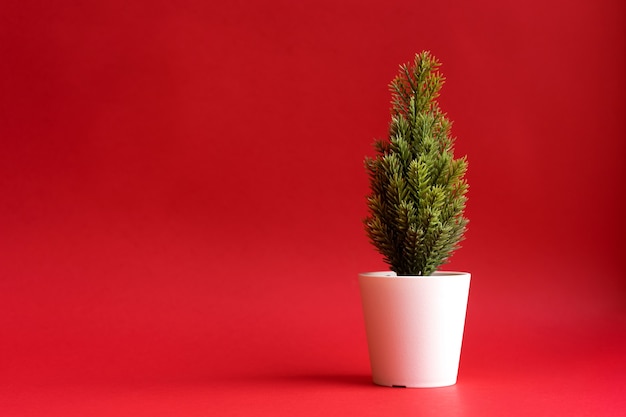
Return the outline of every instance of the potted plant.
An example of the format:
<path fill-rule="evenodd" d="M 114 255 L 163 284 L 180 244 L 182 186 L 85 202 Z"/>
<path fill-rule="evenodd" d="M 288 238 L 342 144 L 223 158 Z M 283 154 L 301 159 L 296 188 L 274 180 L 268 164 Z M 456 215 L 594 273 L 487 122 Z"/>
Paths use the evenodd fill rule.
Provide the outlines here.
<path fill-rule="evenodd" d="M 439 71 L 440 62 L 427 51 L 416 55 L 414 61 L 400 66 L 399 72 L 389 85 L 392 94 L 391 119 L 388 138 L 375 141 L 376 156 L 364 159 L 372 190 L 367 199 L 369 215 L 363 222 L 370 241 L 383 256 L 391 271 L 359 274 L 359 279 L 373 380 L 375 384 L 402 387 L 433 387 L 456 384 L 469 289 L 470 273 L 438 271 L 460 245 L 468 222 L 464 215 L 468 185 L 464 178 L 467 167 L 467 158 L 455 158 L 451 133 L 451 123 L 436 101 L 445 79 Z"/>

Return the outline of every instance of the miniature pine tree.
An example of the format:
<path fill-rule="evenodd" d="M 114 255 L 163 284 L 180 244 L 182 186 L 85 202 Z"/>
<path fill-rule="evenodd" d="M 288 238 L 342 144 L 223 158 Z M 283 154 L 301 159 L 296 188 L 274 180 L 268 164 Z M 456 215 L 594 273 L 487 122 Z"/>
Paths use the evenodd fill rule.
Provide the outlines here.
<path fill-rule="evenodd" d="M 458 249 L 468 222 L 464 215 L 468 185 L 464 178 L 467 168 L 466 157 L 454 159 L 454 139 L 451 135 L 451 123 L 436 101 L 445 79 L 439 71 L 440 62 L 427 51 L 416 55 L 413 63 L 401 65 L 398 74 L 389 85 L 392 96 L 391 119 L 388 139 L 375 141 L 376 157 L 365 159 L 366 169 L 369 175 L 371 192 L 367 199 L 369 214 L 364 221 L 367 234 L 371 242 L 383 256 L 384 260 L 397 275 L 431 275 Z"/>

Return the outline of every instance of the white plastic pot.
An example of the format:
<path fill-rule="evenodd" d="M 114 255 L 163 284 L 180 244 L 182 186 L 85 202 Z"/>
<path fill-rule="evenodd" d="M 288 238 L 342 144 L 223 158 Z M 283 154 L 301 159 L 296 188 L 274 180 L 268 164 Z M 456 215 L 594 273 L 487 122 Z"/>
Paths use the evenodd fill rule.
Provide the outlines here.
<path fill-rule="evenodd" d="M 376 385 L 419 388 L 448 386 L 456 384 L 458 372 L 471 275 L 463 272 L 437 272 L 430 276 L 397 276 L 392 272 L 372 272 L 359 274 L 359 280 L 373 380 Z"/>

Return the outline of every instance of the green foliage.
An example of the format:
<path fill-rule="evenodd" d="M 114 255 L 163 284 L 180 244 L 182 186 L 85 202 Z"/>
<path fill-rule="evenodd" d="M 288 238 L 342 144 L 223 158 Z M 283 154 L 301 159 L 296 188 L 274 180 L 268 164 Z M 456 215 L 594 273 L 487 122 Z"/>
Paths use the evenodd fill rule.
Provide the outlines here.
<path fill-rule="evenodd" d="M 373 244 L 384 257 L 385 262 L 399 275 L 430 275 L 446 262 L 463 238 L 468 221 L 463 215 L 466 203 L 467 183 L 464 178 L 467 168 L 466 157 L 454 159 L 454 139 L 451 135 L 451 122 L 440 109 L 436 100 L 445 79 L 439 71 L 440 63 L 428 51 L 416 55 L 413 63 L 401 65 L 398 74 L 389 85 L 392 96 L 391 120 L 388 139 L 375 141 L 376 156 L 365 160 L 366 169 L 369 175 L 371 192 L 367 199 L 369 215 L 364 221 L 367 234 Z"/>

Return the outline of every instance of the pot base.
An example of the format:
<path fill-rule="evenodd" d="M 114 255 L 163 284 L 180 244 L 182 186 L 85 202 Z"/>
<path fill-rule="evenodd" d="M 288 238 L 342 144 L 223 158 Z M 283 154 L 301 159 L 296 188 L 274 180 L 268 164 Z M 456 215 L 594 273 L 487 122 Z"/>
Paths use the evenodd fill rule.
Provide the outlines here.
<path fill-rule="evenodd" d="M 447 381 L 436 382 L 430 383 L 423 383 L 403 385 L 397 384 L 392 384 L 384 383 L 373 380 L 373 383 L 376 385 L 385 387 L 410 389 L 429 388 L 438 388 L 447 387 L 451 386 L 456 385 L 457 381 L 456 378 L 453 382 Z"/>

